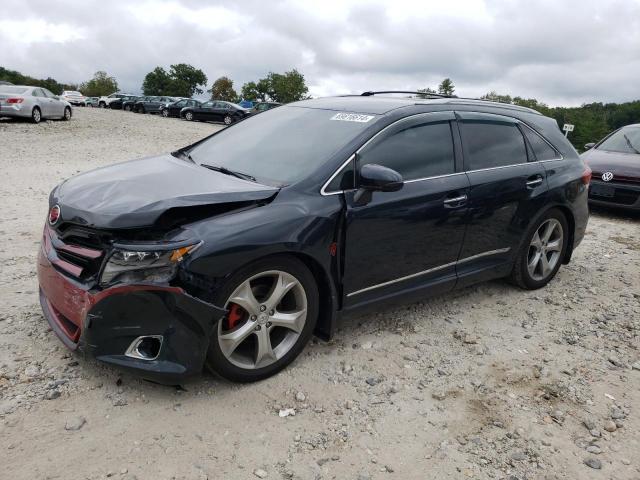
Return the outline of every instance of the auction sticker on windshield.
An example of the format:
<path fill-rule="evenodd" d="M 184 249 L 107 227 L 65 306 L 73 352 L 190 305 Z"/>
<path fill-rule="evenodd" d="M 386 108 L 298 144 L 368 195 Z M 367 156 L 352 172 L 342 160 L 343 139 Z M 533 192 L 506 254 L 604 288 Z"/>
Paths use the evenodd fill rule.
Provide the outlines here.
<path fill-rule="evenodd" d="M 376 117 L 371 115 L 367 115 L 351 113 L 338 113 L 329 119 L 331 120 L 347 121 L 365 123 Z"/>

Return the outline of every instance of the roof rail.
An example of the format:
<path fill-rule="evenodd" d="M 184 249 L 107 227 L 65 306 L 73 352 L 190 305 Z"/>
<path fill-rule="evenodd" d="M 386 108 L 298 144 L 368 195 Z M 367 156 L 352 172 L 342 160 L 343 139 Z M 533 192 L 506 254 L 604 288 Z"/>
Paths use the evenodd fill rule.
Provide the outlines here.
<path fill-rule="evenodd" d="M 389 94 L 393 93 L 421 95 L 440 98 L 459 98 L 453 95 L 440 94 L 433 92 L 408 91 L 392 90 L 390 91 L 366 91 L 361 94 L 361 96 L 373 96 L 379 94 Z"/>

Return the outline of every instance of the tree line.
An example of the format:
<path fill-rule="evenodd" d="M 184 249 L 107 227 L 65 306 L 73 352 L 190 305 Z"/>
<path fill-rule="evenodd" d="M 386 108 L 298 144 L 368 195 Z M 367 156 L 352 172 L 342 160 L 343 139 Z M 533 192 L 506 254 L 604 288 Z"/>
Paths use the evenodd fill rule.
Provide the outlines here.
<path fill-rule="evenodd" d="M 640 100 L 622 103 L 609 103 L 595 102 L 576 107 L 551 107 L 536 99 L 497 93 L 493 91 L 481 96 L 482 99 L 532 108 L 547 116 L 555 119 L 560 127 L 566 123 L 574 124 L 575 128 L 568 138 L 577 150 L 582 150 L 586 143 L 598 141 L 612 131 L 626 125 L 640 122 Z M 233 80 L 226 76 L 216 79 L 206 91 L 215 99 L 237 102 L 243 99 L 255 101 L 273 101 L 285 103 L 309 98 L 307 85 L 303 74 L 293 69 L 283 73 L 269 72 L 265 77 L 245 83 L 236 91 Z M 142 89 L 145 95 L 158 95 L 190 97 L 204 93 L 208 80 L 203 71 L 187 64 L 176 64 L 170 66 L 168 71 L 159 66 L 146 75 L 143 82 Z M 64 90 L 78 90 L 87 96 L 103 96 L 118 91 L 118 81 L 103 71 L 96 72 L 92 78 L 78 85 L 61 83 L 52 78 L 38 79 L 0 66 L 0 79 L 15 84 L 23 84 L 44 87 L 58 95 Z M 451 78 L 446 78 L 435 88 L 427 87 L 419 90 L 421 97 L 428 98 L 431 94 L 455 95 L 455 86 Z"/>

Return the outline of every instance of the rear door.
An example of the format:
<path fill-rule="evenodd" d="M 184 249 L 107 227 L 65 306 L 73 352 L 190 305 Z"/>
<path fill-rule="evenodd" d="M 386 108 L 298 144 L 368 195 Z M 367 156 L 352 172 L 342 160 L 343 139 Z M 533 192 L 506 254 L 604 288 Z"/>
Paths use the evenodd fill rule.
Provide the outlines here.
<path fill-rule="evenodd" d="M 512 261 L 532 217 L 545 205 L 548 191 L 545 168 L 530 152 L 518 120 L 510 117 L 485 113 L 467 112 L 457 112 L 458 122 L 464 155 L 464 167 L 470 182 L 467 231 L 457 267 L 460 287 L 479 279 L 475 276 L 481 272 L 488 278 L 509 273 Z"/>
<path fill-rule="evenodd" d="M 367 303 L 383 297 L 422 289 L 428 285 L 432 291 L 447 291 L 455 285 L 455 265 L 463 240 L 465 228 L 466 201 L 469 184 L 467 177 L 461 170 L 461 158 L 456 167 L 456 156 L 460 157 L 459 144 L 455 144 L 451 125 L 455 118 L 453 112 L 438 112 L 412 116 L 391 125 L 377 135 L 356 154 L 358 168 L 365 164 L 378 164 L 394 169 L 403 175 L 404 187 L 396 192 L 374 192 L 367 203 L 358 202 L 358 191 L 348 191 L 345 195 L 347 207 L 346 220 L 345 268 L 343 282 L 346 307 Z"/>

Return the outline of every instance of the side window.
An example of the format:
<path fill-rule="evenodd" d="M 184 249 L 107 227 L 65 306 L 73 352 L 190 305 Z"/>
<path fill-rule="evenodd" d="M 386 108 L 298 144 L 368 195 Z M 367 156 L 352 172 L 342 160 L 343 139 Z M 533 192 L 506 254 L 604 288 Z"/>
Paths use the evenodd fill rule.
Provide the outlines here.
<path fill-rule="evenodd" d="M 44 97 L 44 93 L 38 88 L 37 88 L 33 90 L 32 95 L 36 97 Z"/>
<path fill-rule="evenodd" d="M 560 158 L 559 153 L 553 148 L 537 133 L 530 128 L 522 124 L 522 129 L 534 153 L 537 160 L 550 160 Z"/>
<path fill-rule="evenodd" d="M 52 99 L 56 97 L 53 93 L 46 89 L 42 88 L 41 90 L 44 92 L 44 96 L 46 96 L 48 98 L 52 98 Z"/>
<path fill-rule="evenodd" d="M 181 100 L 175 103 L 176 108 L 177 107 L 181 107 L 185 106 L 186 102 L 185 100 Z"/>
<path fill-rule="evenodd" d="M 454 149 L 450 123 L 447 120 L 443 122 L 420 124 L 409 124 L 396 130 L 389 135 L 381 136 L 365 147 L 359 154 L 359 165 L 372 164 L 378 164 L 393 169 L 400 173 L 405 181 L 454 173 L 455 169 Z"/>
<path fill-rule="evenodd" d="M 461 121 L 460 125 L 465 155 L 465 170 L 475 170 L 512 165 L 528 162 L 527 152 L 523 135 L 515 124 L 483 121 Z"/>

